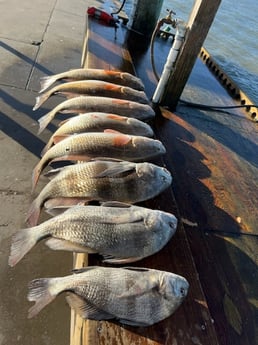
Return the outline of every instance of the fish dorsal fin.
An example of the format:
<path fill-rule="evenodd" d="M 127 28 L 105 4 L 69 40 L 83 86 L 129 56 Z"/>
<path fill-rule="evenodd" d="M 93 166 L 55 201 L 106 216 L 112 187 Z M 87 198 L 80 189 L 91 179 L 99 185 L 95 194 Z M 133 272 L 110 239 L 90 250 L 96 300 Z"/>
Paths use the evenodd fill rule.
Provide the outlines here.
<path fill-rule="evenodd" d="M 76 205 L 83 205 L 88 203 L 89 199 L 81 197 L 60 197 L 58 198 L 52 198 L 47 200 L 44 204 L 45 209 L 51 209 L 59 207 L 64 210 L 68 207 L 70 207 Z"/>
<path fill-rule="evenodd" d="M 149 270 L 148 268 L 140 267 L 131 267 L 127 266 L 129 267 L 125 266 L 127 267 L 123 267 L 123 269 L 134 271 L 141 272 L 148 272 Z"/>
<path fill-rule="evenodd" d="M 67 301 L 71 308 L 75 310 L 77 314 L 79 314 L 82 318 L 87 319 L 101 320 L 112 319 L 114 318 L 114 316 L 100 309 L 99 309 L 92 304 L 88 302 L 88 301 L 81 297 L 76 294 L 69 292 L 66 298 Z"/>
<path fill-rule="evenodd" d="M 115 264 L 126 264 L 141 260 L 144 257 L 125 257 L 127 258 L 122 257 L 118 257 L 106 255 L 103 255 L 103 261 L 104 263 Z"/>
<path fill-rule="evenodd" d="M 93 270 L 99 267 L 97 266 L 86 266 L 88 267 L 83 267 L 78 269 L 74 269 L 73 268 L 72 273 L 77 274 L 83 273 L 88 271 Z"/>
<path fill-rule="evenodd" d="M 114 163 L 113 166 L 106 169 L 102 172 L 95 176 L 97 178 L 113 177 L 117 175 L 135 170 L 135 163 L 125 162 L 119 162 L 118 164 Z"/>
<path fill-rule="evenodd" d="M 124 160 L 116 159 L 117 158 L 102 157 L 93 157 L 95 158 L 91 158 L 90 161 L 99 161 L 114 162 L 124 162 Z"/>
<path fill-rule="evenodd" d="M 129 208 L 133 206 L 130 204 L 117 201 L 105 201 L 107 202 L 103 202 L 102 201 L 101 206 L 106 207 L 114 207 L 125 208 Z"/>

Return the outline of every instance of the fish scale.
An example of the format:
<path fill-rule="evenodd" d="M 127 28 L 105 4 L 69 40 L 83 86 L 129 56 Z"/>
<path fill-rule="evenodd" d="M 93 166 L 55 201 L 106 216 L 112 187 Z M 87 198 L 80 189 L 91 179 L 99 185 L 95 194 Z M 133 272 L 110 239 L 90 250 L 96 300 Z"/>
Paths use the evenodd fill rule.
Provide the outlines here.
<path fill-rule="evenodd" d="M 33 281 L 29 285 L 29 290 L 28 299 L 36 303 L 29 309 L 29 318 L 37 315 L 41 309 L 48 304 L 60 293 L 66 291 L 72 291 L 74 296 L 69 296 L 67 300 L 71 307 L 80 315 L 84 318 L 99 319 L 107 319 L 114 318 L 125 324 L 136 326 L 146 326 L 151 325 L 164 319 L 171 315 L 179 306 L 187 295 L 189 285 L 185 278 L 175 274 L 168 272 L 144 268 L 121 268 L 99 267 L 88 267 L 77 271 L 76 270 L 74 275 L 60 278 L 45 278 Z"/>
<path fill-rule="evenodd" d="M 106 262 L 114 263 L 129 262 L 136 261 L 153 254 L 159 250 L 168 242 L 175 232 L 177 224 L 177 219 L 172 215 L 165 212 L 117 202 L 107 202 L 100 206 L 84 206 L 80 205 L 69 208 L 65 212 L 34 227 L 20 230 L 13 238 L 9 260 L 9 264 L 13 266 L 37 243 L 41 240 L 47 239 L 46 244 L 52 249 L 95 253 L 99 253 L 103 255 Z"/>
<path fill-rule="evenodd" d="M 34 110 L 38 109 L 43 103 L 53 95 L 58 94 L 65 96 L 67 95 L 69 98 L 76 97 L 80 95 L 96 96 L 103 97 L 109 97 L 129 100 L 145 104 L 150 103 L 146 95 L 143 91 L 139 91 L 129 87 L 116 84 L 108 82 L 97 80 L 84 80 L 82 81 L 74 81 L 60 84 L 41 94 L 36 98 L 36 103 L 33 109 Z"/>
<path fill-rule="evenodd" d="M 116 114 L 135 118 L 139 120 L 147 120 L 152 118 L 155 116 L 155 112 L 150 105 L 138 103 L 133 101 L 123 100 L 115 98 L 92 96 L 79 96 L 65 101 L 59 104 L 53 109 L 45 115 L 38 120 L 40 128 L 38 133 L 41 133 L 54 118 L 57 113 L 77 113 L 98 112 L 110 112 Z"/>
<path fill-rule="evenodd" d="M 73 117 L 68 120 L 61 123 L 59 128 L 56 131 L 50 138 L 48 142 L 44 148 L 42 152 L 43 154 L 54 144 L 56 136 L 65 136 L 86 132 L 102 132 L 108 129 L 109 130 L 117 131 L 126 134 L 137 135 L 151 137 L 154 135 L 151 127 L 147 124 L 142 121 L 136 119 L 114 114 L 106 113 L 94 112 L 83 114 Z"/>
<path fill-rule="evenodd" d="M 76 160 L 88 161 L 92 158 L 100 157 L 104 157 L 122 160 L 137 161 L 148 160 L 163 154 L 166 152 L 164 145 L 159 140 L 138 136 L 119 134 L 121 133 L 97 133 L 83 133 L 71 136 L 58 143 L 47 151 L 35 167 L 33 171 L 32 181 L 33 189 L 35 186 L 41 173 L 45 167 L 53 161 Z"/>
<path fill-rule="evenodd" d="M 40 211 L 44 203 L 46 208 L 54 207 L 53 203 L 48 199 L 62 198 L 62 202 L 69 201 L 73 196 L 80 200 L 91 201 L 110 201 L 115 200 L 130 203 L 134 203 L 146 200 L 157 195 L 171 184 L 172 179 L 171 175 L 166 169 L 150 163 L 135 163 L 122 161 L 120 162 L 94 161 L 92 162 L 77 164 L 60 169 L 54 170 L 56 177 L 51 180 L 43 189 L 38 196 L 33 202 L 29 210 L 27 219 L 30 225 L 37 224 Z"/>

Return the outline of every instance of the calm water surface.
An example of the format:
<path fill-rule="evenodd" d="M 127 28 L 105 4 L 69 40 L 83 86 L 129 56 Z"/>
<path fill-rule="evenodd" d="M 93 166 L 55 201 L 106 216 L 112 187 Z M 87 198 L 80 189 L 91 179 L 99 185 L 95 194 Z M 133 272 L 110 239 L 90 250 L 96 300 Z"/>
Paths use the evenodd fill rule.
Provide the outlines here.
<path fill-rule="evenodd" d="M 222 0 L 214 21 L 210 29 L 207 37 L 204 43 L 204 46 L 222 68 L 253 101 L 253 103 L 258 104 L 258 25 L 257 15 L 258 9 L 258 0 L 240 0 L 236 1 L 228 0 Z M 166 9 L 172 9 L 176 14 L 175 18 L 180 18 L 187 22 L 189 16 L 195 0 L 164 0 L 163 7 L 161 13 L 161 18 L 167 14 Z M 131 11 L 133 0 L 127 0 L 126 4 L 127 12 Z"/>

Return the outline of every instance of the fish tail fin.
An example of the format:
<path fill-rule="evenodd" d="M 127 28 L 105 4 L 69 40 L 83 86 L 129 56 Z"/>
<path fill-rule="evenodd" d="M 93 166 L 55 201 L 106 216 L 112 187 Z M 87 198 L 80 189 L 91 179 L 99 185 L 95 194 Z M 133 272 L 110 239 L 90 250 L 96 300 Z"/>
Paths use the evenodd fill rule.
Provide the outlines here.
<path fill-rule="evenodd" d="M 37 225 L 40 214 L 41 208 L 41 204 L 40 206 L 39 200 L 37 197 L 32 203 L 30 207 L 27 215 L 26 222 L 32 227 Z"/>
<path fill-rule="evenodd" d="M 53 110 L 49 112 L 45 115 L 41 117 L 38 121 L 39 123 L 39 127 L 38 134 L 39 134 L 44 130 L 54 117 L 56 113 L 55 109 L 53 109 Z"/>
<path fill-rule="evenodd" d="M 51 281 L 55 278 L 40 278 L 31 281 L 28 286 L 29 290 L 27 297 L 29 301 L 34 301 L 35 303 L 29 310 L 28 314 L 28 318 L 32 318 L 38 314 L 44 307 L 54 300 L 57 295 L 57 292 L 51 294 L 50 288 L 51 286 Z"/>
<path fill-rule="evenodd" d="M 51 85 L 55 83 L 57 79 L 56 80 L 56 76 L 44 76 L 46 77 L 42 77 L 40 80 L 41 89 L 40 89 L 39 93 L 41 93 L 51 86 Z"/>
<path fill-rule="evenodd" d="M 42 159 L 37 163 L 37 164 L 33 170 L 32 175 L 32 192 L 33 192 L 36 186 L 39 179 L 39 177 L 43 168 Z"/>
<path fill-rule="evenodd" d="M 37 242 L 38 238 L 38 231 L 35 231 L 37 230 L 33 228 L 29 228 L 27 229 L 23 229 L 19 230 L 16 234 L 13 235 L 12 240 L 10 255 L 8 261 L 9 266 L 13 267 L 14 266 L 24 257 L 26 253 L 28 253 Z"/>
<path fill-rule="evenodd" d="M 33 111 L 37 110 L 49 97 L 51 93 L 50 92 L 46 92 L 36 97 L 36 102 L 33 108 Z"/>

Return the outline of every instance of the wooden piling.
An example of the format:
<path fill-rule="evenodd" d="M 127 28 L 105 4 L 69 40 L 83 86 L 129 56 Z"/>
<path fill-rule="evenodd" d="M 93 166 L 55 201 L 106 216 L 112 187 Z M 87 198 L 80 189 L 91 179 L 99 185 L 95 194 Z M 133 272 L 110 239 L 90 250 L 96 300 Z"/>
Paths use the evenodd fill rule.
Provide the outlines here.
<path fill-rule="evenodd" d="M 207 34 L 213 21 L 220 4 L 221 0 L 196 0 L 187 24 L 188 31 L 185 38 L 185 41 L 178 56 L 173 72 L 170 76 L 166 87 L 160 101 L 161 104 L 168 106 L 174 111 L 191 72 Z"/>

